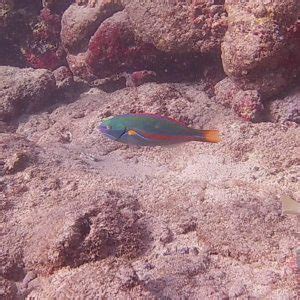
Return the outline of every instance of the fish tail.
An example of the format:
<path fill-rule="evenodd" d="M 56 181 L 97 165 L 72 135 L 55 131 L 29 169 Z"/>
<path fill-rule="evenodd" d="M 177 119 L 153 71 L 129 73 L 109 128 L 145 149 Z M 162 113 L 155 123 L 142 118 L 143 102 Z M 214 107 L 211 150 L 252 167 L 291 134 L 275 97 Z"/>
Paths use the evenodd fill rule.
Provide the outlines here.
<path fill-rule="evenodd" d="M 217 130 L 199 130 L 199 137 L 196 139 L 203 142 L 217 143 L 221 141 L 221 136 L 220 138 L 219 131 Z"/>

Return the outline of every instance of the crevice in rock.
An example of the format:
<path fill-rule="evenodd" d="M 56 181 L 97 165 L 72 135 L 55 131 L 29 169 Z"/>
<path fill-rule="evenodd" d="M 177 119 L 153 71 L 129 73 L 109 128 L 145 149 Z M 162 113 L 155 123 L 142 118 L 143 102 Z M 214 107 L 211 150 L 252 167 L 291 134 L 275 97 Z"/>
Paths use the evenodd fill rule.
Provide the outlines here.
<path fill-rule="evenodd" d="M 224 5 L 225 4 L 225 0 L 213 0 L 213 4 L 218 5 Z"/>

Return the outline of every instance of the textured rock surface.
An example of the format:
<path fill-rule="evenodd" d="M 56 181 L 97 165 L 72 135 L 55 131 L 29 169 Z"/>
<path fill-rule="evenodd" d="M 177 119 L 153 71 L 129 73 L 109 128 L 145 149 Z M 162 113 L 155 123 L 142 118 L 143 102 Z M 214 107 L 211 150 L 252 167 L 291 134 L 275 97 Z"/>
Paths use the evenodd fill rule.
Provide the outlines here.
<path fill-rule="evenodd" d="M 63 15 L 61 38 L 68 55 L 67 56 L 68 63 L 74 75 L 89 82 L 99 85 L 97 80 L 122 75 L 123 73 L 144 72 L 155 72 L 158 81 L 174 81 L 198 78 L 207 64 L 214 56 L 202 58 L 201 51 L 195 51 L 188 45 L 179 45 L 177 50 L 170 53 L 158 46 L 151 39 L 141 38 L 135 30 L 143 26 L 132 20 L 136 12 L 141 19 L 144 5 L 139 10 L 132 2 L 106 1 L 83 1 L 70 6 Z M 220 42 L 214 42 L 208 37 L 202 37 L 207 43 L 207 51 L 210 55 Z M 182 8 L 164 3 L 162 7 L 169 9 L 177 9 L 179 13 Z M 177 30 L 177 35 L 172 37 L 173 42 L 184 36 Z M 186 37 L 191 45 L 194 37 L 187 33 Z M 156 22 L 161 16 L 153 15 L 152 21 Z M 184 6 L 185 16 L 186 18 L 189 10 L 188 6 Z M 182 22 L 193 22 L 185 18 Z M 148 5 L 154 5 L 149 1 Z M 175 29 L 169 24 L 170 28 Z M 175 31 L 171 34 L 175 35 Z"/>
<path fill-rule="evenodd" d="M 280 122 L 291 121 L 300 124 L 300 93 L 299 89 L 297 89 L 291 93 L 292 94 L 282 99 L 277 99 L 268 103 L 269 117 L 270 121 L 275 122 Z"/>
<path fill-rule="evenodd" d="M 65 54 L 61 46 L 60 40 L 61 14 L 72 1 L 60 1 L 59 6 L 57 1 L 43 1 L 39 0 L 29 1 L 3 0 L 0 4 L 0 63 L 16 66 L 28 66 L 36 68 L 45 68 L 53 70 L 61 65 L 65 64 Z"/>
<path fill-rule="evenodd" d="M 33 27 L 33 24 L 30 32 L 29 32 L 26 40 L 22 46 L 21 50 L 24 56 L 26 63 L 30 66 L 36 68 L 43 68 L 53 70 L 57 68 L 65 63 L 65 53 L 63 49 L 60 41 L 61 19 L 61 15 L 53 13 L 50 9 L 45 8 L 40 11 L 38 18 L 37 16 L 37 21 Z"/>
<path fill-rule="evenodd" d="M 75 0 L 42 0 L 42 3 L 44 8 L 48 8 L 52 11 L 56 13 L 61 13 L 69 7 L 74 1 Z"/>
<path fill-rule="evenodd" d="M 111 1 L 96 1 L 94 5 L 79 5 L 82 3 L 71 5 L 64 13 L 62 20 L 62 25 L 61 38 L 64 46 L 66 50 L 70 53 L 76 53 L 86 46 L 90 38 L 94 33 L 102 22 L 107 18 L 112 15 L 121 8 L 117 5 L 112 5 L 106 2 L 113 2 Z"/>
<path fill-rule="evenodd" d="M 145 42 L 153 44 L 159 49 L 165 52 L 197 52 L 203 53 L 219 49 L 221 41 L 227 28 L 227 20 L 226 15 L 222 1 L 204 1 L 200 0 L 192 1 L 162 1 L 158 0 L 134 1 L 130 1 L 124 0 L 125 8 L 133 25 L 136 35 Z"/>
<path fill-rule="evenodd" d="M 73 76 L 73 75 L 69 69 L 65 66 L 62 66 L 55 70 L 54 70 L 53 74 L 55 78 L 57 88 L 60 89 L 64 89 L 70 87 L 74 83 Z"/>
<path fill-rule="evenodd" d="M 22 69 L 14 67 L 10 67 L 0 66 L 0 120 L 7 120 L 22 113 L 32 111 L 38 109 L 48 101 L 51 94 L 55 89 L 55 79 L 52 73 L 49 71 L 41 69 L 36 70 L 28 68 L 26 69 Z"/>
<path fill-rule="evenodd" d="M 260 96 L 256 90 L 248 90 L 244 91 L 239 88 L 231 79 L 227 77 L 215 85 L 214 90 L 215 95 L 217 101 L 226 107 L 230 107 L 241 117 L 245 120 L 250 121 L 256 121 L 261 120 L 263 112 L 263 107 Z"/>
<path fill-rule="evenodd" d="M 93 89 L 79 97 L 75 102 L 54 107 L 16 122 L 16 133 L 0 133 L 0 187 L 2 236 L 0 254 L 0 271 L 6 297 L 18 295 L 40 298 L 104 298 L 108 295 L 118 298 L 201 298 L 205 299 L 231 297 L 288 299 L 297 297 L 297 282 L 293 262 L 296 245 L 296 218 L 281 215 L 280 197 L 287 193 L 296 199 L 299 197 L 298 178 L 299 127 L 294 122 L 253 124 L 243 122 L 228 110 L 208 98 L 201 85 L 169 84 L 149 83 L 133 89 L 129 88 L 110 93 Z M 189 143 L 173 147 L 142 148 L 130 147 L 108 140 L 97 131 L 100 119 L 109 115 L 137 111 L 158 113 L 173 117 L 199 128 L 217 128 L 222 131 L 223 140 L 221 144 Z M 26 164 L 18 167 L 18 153 L 27 153 Z M 5 172 L 7 165 L 13 166 L 14 172 Z"/>
<path fill-rule="evenodd" d="M 300 73 L 299 65 L 300 59 L 299 21 L 300 11 L 300 4 L 298 0 L 283 0 L 268 1 L 252 0 L 247 2 L 238 0 L 228 0 L 226 3 L 226 9 L 228 13 L 228 28 L 222 46 L 222 58 L 225 71 L 243 90 L 257 90 L 262 96 L 272 96 L 282 92 L 294 79 L 295 76 Z"/>

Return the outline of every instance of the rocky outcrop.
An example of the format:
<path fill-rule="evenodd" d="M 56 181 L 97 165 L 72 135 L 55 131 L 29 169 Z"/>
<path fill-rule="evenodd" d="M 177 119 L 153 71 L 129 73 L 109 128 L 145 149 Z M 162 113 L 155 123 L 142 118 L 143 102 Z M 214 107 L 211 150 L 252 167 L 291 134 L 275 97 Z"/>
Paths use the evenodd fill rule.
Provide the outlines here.
<path fill-rule="evenodd" d="M 191 52 L 198 53 L 206 53 L 218 50 L 227 27 L 227 19 L 223 1 L 163 1 L 158 0 L 134 1 L 128 1 L 124 0 L 125 9 L 133 26 L 136 36 L 144 42 L 153 44 L 156 48 L 164 52 L 179 53 Z"/>
<path fill-rule="evenodd" d="M 216 84 L 214 88 L 215 98 L 217 101 L 226 107 L 232 108 L 240 117 L 247 121 L 258 121 L 262 119 L 263 109 L 263 105 L 260 96 L 256 90 L 247 90 L 245 91 L 239 88 L 231 79 L 227 77 L 221 81 Z"/>
<path fill-rule="evenodd" d="M 228 13 L 228 30 L 225 35 L 224 41 L 222 45 L 222 57 L 224 69 L 227 74 L 238 86 L 244 90 L 257 90 L 261 96 L 268 97 L 276 95 L 282 92 L 295 78 L 295 76 L 300 74 L 300 46 L 299 35 L 300 29 L 299 25 L 300 7 L 299 1 L 295 0 L 258 1 L 255 0 L 246 2 L 237 0 L 227 0 L 225 6 Z"/>
<path fill-rule="evenodd" d="M 0 120 L 8 120 L 14 117 L 18 116 L 22 113 L 27 112 L 34 111 L 51 101 L 50 97 L 55 89 L 55 78 L 51 72 L 43 69 L 39 69 L 35 70 L 30 68 L 24 69 L 13 67 L 0 67 Z"/>
<path fill-rule="evenodd" d="M 276 99 L 267 103 L 267 109 L 268 119 L 272 122 L 294 122 L 298 124 L 300 124 L 300 93 L 299 88 L 295 90 L 291 93 L 291 94 L 281 99 Z"/>
<path fill-rule="evenodd" d="M 0 64 L 23 67 L 27 66 L 37 68 L 45 68 L 53 70 L 61 65 L 65 64 L 65 54 L 60 42 L 61 16 L 62 13 L 70 3 L 70 1 L 61 1 L 59 6 L 53 1 L 43 1 L 39 0 L 29 1 L 3 0 L 0 4 L 0 58 Z"/>
<path fill-rule="evenodd" d="M 67 52 L 72 54 L 76 54 L 86 48 L 91 37 L 95 32 L 103 21 L 114 14 L 116 12 L 122 9 L 121 5 L 116 5 L 109 3 L 114 1 L 96 1 L 94 5 L 80 5 L 83 3 L 76 4 L 72 4 L 64 13 L 62 19 L 62 23 L 61 38 L 63 45 Z"/>

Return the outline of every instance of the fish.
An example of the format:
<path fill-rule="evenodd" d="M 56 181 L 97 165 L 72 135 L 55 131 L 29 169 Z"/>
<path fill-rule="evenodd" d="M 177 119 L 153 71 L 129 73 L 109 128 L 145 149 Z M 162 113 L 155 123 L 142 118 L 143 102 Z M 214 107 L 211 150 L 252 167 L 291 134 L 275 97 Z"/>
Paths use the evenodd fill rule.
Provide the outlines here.
<path fill-rule="evenodd" d="M 287 214 L 300 215 L 300 203 L 288 196 L 283 196 L 282 200 L 281 198 L 282 204 L 282 212 L 283 214 Z"/>
<path fill-rule="evenodd" d="M 158 146 L 169 145 L 193 141 L 215 143 L 221 142 L 221 139 L 218 130 L 203 130 L 191 128 L 180 122 L 171 118 L 157 114 L 143 113 L 138 113 L 134 114 L 126 114 L 110 117 L 102 121 L 99 128 L 104 135 L 112 140 L 130 145 L 147 146 Z"/>

